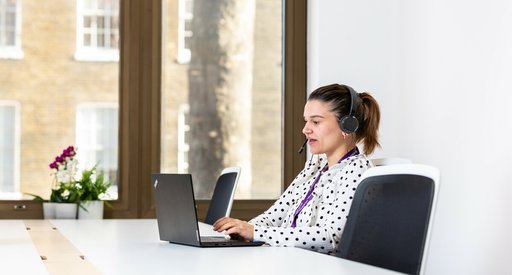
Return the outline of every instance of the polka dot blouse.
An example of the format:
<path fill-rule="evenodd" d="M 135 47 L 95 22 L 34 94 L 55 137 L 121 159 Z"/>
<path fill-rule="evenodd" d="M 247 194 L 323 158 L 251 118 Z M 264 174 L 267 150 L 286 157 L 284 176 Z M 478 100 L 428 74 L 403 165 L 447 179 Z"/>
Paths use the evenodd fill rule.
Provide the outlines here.
<path fill-rule="evenodd" d="M 327 162 L 325 155 L 315 155 L 307 161 L 305 167 L 297 176 L 276 202 L 265 212 L 249 221 L 254 227 L 254 240 L 263 241 L 274 246 L 294 246 L 329 254 L 335 254 L 338 246 L 351 204 L 353 196 L 358 185 L 363 172 L 372 166 L 371 162 L 362 153 L 348 158 L 333 166 L 323 173 L 313 191 L 313 197 L 297 216 L 295 228 L 291 227 L 295 212 L 306 195 L 318 175 L 320 170 L 326 166 Z"/>

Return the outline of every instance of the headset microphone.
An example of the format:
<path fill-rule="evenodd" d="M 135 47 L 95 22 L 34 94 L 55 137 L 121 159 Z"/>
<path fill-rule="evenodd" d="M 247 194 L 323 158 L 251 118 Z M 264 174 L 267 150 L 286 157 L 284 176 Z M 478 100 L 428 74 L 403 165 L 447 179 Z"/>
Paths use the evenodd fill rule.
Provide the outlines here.
<path fill-rule="evenodd" d="M 298 152 L 300 155 L 305 148 L 308 141 L 308 139 L 306 139 L 304 143 L 302 145 L 298 151 Z"/>

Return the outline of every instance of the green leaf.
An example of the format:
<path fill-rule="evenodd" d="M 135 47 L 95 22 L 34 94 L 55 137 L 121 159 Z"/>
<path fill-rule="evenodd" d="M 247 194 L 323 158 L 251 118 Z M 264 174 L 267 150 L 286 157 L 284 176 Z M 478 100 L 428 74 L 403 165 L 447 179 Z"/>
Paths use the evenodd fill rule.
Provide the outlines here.
<path fill-rule="evenodd" d="M 105 181 L 105 176 L 103 172 L 97 173 L 97 163 L 92 169 L 88 170 L 84 170 L 82 173 L 82 178 L 76 183 L 81 185 L 81 192 L 80 201 L 90 201 L 99 200 L 100 195 L 105 194 L 107 190 L 111 185 L 111 181 Z"/>
<path fill-rule="evenodd" d="M 33 200 L 43 202 L 47 202 L 48 200 L 43 199 L 41 196 L 30 193 L 25 193 L 25 194 L 33 197 Z"/>

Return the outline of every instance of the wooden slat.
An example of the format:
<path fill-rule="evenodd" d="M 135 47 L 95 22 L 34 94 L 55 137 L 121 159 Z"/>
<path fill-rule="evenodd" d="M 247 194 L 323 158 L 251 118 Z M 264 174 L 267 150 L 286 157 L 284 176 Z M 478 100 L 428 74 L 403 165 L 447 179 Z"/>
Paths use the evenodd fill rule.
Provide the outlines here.
<path fill-rule="evenodd" d="M 50 275 L 59 274 L 101 274 L 87 259 L 77 248 L 73 246 L 71 242 L 66 239 L 51 223 L 45 220 L 24 220 L 28 232 L 40 256 Z"/>

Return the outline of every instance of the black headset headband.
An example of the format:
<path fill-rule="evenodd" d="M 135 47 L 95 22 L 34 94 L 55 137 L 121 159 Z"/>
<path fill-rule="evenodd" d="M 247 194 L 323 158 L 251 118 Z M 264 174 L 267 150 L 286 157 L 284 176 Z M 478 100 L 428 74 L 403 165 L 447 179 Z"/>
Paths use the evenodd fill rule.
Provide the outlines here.
<path fill-rule="evenodd" d="M 357 93 L 352 87 L 345 85 L 345 87 L 349 90 L 351 99 L 351 102 L 348 115 L 351 116 L 355 116 L 355 115 L 357 108 L 357 103 L 356 101 L 358 96 Z"/>

